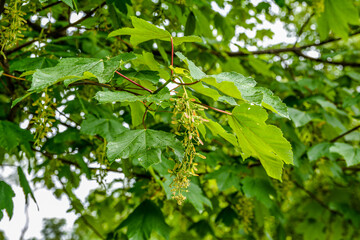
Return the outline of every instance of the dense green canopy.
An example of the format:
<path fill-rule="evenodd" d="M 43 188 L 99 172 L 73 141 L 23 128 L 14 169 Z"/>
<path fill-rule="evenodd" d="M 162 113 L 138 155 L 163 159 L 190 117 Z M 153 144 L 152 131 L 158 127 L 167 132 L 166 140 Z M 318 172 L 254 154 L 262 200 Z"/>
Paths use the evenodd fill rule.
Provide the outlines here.
<path fill-rule="evenodd" d="M 24 191 L 27 203 L 37 199 L 35 188 L 46 187 L 58 197 L 65 196 L 71 201 L 71 211 L 79 215 L 68 239 L 353 239 L 360 238 L 360 81 L 360 0 L 232 0 L 108 0 L 104 1 L 80 0 L 0 0 L 0 167 L 13 167 L 18 182 L 0 176 L 0 219 L 13 216 L 14 185 L 19 184 Z M 84 177 L 98 180 L 99 188 L 91 192 L 84 203 L 73 193 Z M 60 239 L 64 234 L 60 229 L 65 222 L 53 220 L 46 222 L 43 234 L 46 239 Z M 118 177 L 112 182 L 103 181 L 110 171 Z M 274 32 L 287 32 L 287 39 L 280 39 Z"/>

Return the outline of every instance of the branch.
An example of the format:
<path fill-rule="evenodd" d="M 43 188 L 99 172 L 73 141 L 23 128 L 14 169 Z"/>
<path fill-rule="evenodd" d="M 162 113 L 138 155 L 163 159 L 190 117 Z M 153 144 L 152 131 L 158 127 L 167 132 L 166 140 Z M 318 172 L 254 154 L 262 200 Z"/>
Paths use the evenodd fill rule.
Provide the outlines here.
<path fill-rule="evenodd" d="M 332 143 L 333 143 L 345 136 L 353 132 L 354 131 L 355 131 L 360 128 L 360 125 L 358 125 L 342 134 L 336 137 L 329 141 Z"/>
<path fill-rule="evenodd" d="M 296 186 L 301 189 L 308 194 L 311 198 L 317 202 L 324 208 L 330 212 L 336 215 L 336 214 L 342 216 L 343 216 L 343 213 L 337 211 L 330 208 L 323 202 L 318 198 L 317 197 L 315 194 L 310 191 L 306 189 L 297 182 L 295 181 L 293 181 Z"/>
<path fill-rule="evenodd" d="M 292 52 L 307 59 L 318 62 L 336 65 L 349 66 L 356 67 L 360 67 L 360 63 L 350 62 L 335 62 L 322 59 L 318 58 L 314 58 L 309 56 L 302 53 L 301 50 L 311 47 L 316 46 L 320 46 L 329 43 L 337 41 L 342 40 L 341 38 L 332 38 L 321 42 L 305 45 L 298 47 L 294 47 L 296 46 L 286 48 L 268 49 L 252 51 L 244 52 L 240 51 L 236 52 L 227 52 L 227 55 L 231 57 L 242 56 L 254 55 L 271 54 L 276 54 L 288 52 Z M 360 30 L 353 32 L 349 37 L 351 37 L 360 34 Z M 217 55 L 221 54 L 219 52 L 213 51 L 212 52 L 213 54 Z"/>
<path fill-rule="evenodd" d="M 99 8 L 103 7 L 106 3 L 107 2 L 103 2 L 103 3 L 89 12 L 83 17 L 77 21 L 73 23 L 67 25 L 61 28 L 55 30 L 49 33 L 47 33 L 47 36 L 51 37 L 56 38 L 62 37 L 66 35 L 65 33 L 68 28 L 76 25 L 82 22 L 93 15 Z M 33 39 L 29 41 L 12 49 L 5 51 L 4 50 L 5 55 L 9 55 L 27 46 L 28 46 L 37 41 L 37 39 Z M 31 23 L 30 26 L 31 24 L 33 28 L 38 28 L 37 25 L 35 25 Z"/>
<path fill-rule="evenodd" d="M 316 58 L 306 55 L 300 51 L 292 51 L 299 56 L 303 57 L 310 60 L 322 63 L 325 63 L 335 65 L 349 66 L 354 67 L 360 67 L 360 63 L 350 62 L 343 62 L 345 61 L 337 62 L 339 61 L 335 62 L 319 58 Z"/>
<path fill-rule="evenodd" d="M 32 150 L 40 153 L 46 157 L 50 159 L 54 159 L 59 161 L 65 164 L 74 166 L 80 169 L 81 169 L 81 167 L 78 163 L 74 162 L 71 161 L 66 159 L 60 158 L 54 158 L 53 155 L 47 152 L 45 152 L 32 148 Z M 89 170 L 93 171 L 104 170 L 109 172 L 122 173 L 123 173 L 123 171 L 116 169 L 108 168 L 110 167 L 104 168 L 96 168 L 88 167 Z"/>
<path fill-rule="evenodd" d="M 301 27 L 297 35 L 298 35 L 298 36 L 293 46 L 294 47 L 295 47 L 299 40 L 305 28 L 310 21 L 311 19 L 315 14 L 315 12 L 313 12 L 307 19 Z"/>

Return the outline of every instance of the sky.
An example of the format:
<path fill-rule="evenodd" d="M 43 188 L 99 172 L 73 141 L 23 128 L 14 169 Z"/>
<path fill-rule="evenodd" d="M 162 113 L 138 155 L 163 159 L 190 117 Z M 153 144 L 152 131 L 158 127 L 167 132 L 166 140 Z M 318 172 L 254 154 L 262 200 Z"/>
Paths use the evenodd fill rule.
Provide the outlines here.
<path fill-rule="evenodd" d="M 52 192 L 40 186 L 32 186 L 34 190 L 34 194 L 38 204 L 39 210 L 34 202 L 29 198 L 30 203 L 28 208 L 29 218 L 29 224 L 28 229 L 25 235 L 25 240 L 34 237 L 41 239 L 41 233 L 44 218 L 65 218 L 67 223 L 65 230 L 71 230 L 74 222 L 78 217 L 72 212 L 66 213 L 70 206 L 68 200 L 65 195 L 61 199 L 56 199 Z M 6 236 L 10 240 L 20 239 L 19 238 L 26 222 L 25 207 L 25 198 L 21 188 L 11 184 L 16 195 L 13 199 L 14 203 L 14 213 L 10 222 L 6 213 L 0 223 L 0 230 L 4 231 Z M 271 29 L 274 33 L 273 39 L 266 39 L 258 44 L 261 46 L 269 46 L 283 42 L 290 43 L 295 43 L 295 37 L 289 37 L 287 32 L 284 28 L 284 24 L 279 21 L 273 24 L 266 22 L 260 25 L 257 25 L 256 29 Z M 95 180 L 91 181 L 83 177 L 79 188 L 73 193 L 83 202 L 90 191 L 100 186 Z M 16 180 L 17 175 L 15 167 L 0 167 L 0 175 L 6 179 L 12 179 Z M 226 6 L 222 9 L 214 2 L 212 2 L 212 8 L 225 16 L 230 10 L 230 6 Z M 245 33 L 248 37 L 255 36 L 255 30 L 252 31 L 239 28 L 237 33 Z M 115 178 L 120 177 L 115 173 L 109 173 L 104 181 L 110 182 Z M 73 13 L 71 17 L 71 22 L 74 22 L 83 16 L 82 12 L 79 14 Z M 279 13 L 279 8 L 272 1 L 268 1 L 271 5 L 271 10 L 275 13 Z M 41 23 L 45 24 L 53 19 L 49 15 L 48 19 L 42 19 Z M 316 57 L 318 53 L 309 51 L 308 55 Z M 262 0 L 251 0 L 256 6 Z M 236 46 L 232 44 L 231 49 L 234 51 L 238 50 Z M 235 42 L 235 38 L 233 42 L 243 46 L 243 42 Z M 34 177 L 26 175 L 28 180 Z M 255 50 L 253 46 L 247 50 Z"/>

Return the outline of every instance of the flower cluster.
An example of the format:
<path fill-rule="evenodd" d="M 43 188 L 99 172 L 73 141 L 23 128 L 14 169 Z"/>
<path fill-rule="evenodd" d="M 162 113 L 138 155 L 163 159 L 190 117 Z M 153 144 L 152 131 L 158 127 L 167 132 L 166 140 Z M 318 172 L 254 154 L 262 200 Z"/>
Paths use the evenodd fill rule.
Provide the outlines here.
<path fill-rule="evenodd" d="M 185 155 L 182 161 L 175 164 L 174 169 L 168 171 L 175 177 L 171 185 L 173 197 L 180 206 L 186 198 L 183 193 L 188 191 L 187 189 L 190 185 L 190 176 L 197 176 L 196 171 L 197 171 L 196 167 L 197 163 L 194 162 L 194 158 L 197 156 L 204 158 L 204 156 L 196 152 L 195 145 L 204 145 L 199 135 L 198 126 L 207 120 L 198 115 L 198 111 L 203 111 L 205 107 L 194 103 L 194 99 L 188 97 L 186 90 L 184 88 L 184 93 L 182 97 L 174 100 L 176 104 L 175 105 L 173 119 L 172 123 L 177 126 L 176 134 L 183 137 L 182 143 L 185 149 Z"/>
<path fill-rule="evenodd" d="M 35 141 L 34 145 L 36 146 L 40 146 L 42 142 L 42 140 L 46 137 L 47 133 L 51 132 L 52 130 L 51 129 L 53 125 L 53 122 L 55 122 L 55 112 L 54 110 L 55 104 L 49 96 L 46 90 L 45 91 L 42 96 L 35 101 L 32 105 L 38 108 L 35 112 L 37 114 L 32 118 L 31 123 L 33 123 L 35 127 L 36 131 L 35 132 Z"/>
<path fill-rule="evenodd" d="M 238 212 L 238 214 L 241 218 L 242 220 L 242 224 L 245 232 L 248 233 L 252 231 L 252 220 L 254 217 L 254 208 L 253 201 L 249 198 L 247 198 L 243 195 L 241 195 L 237 204 L 235 205 Z"/>
<path fill-rule="evenodd" d="M 4 12 L 3 19 L 1 19 L 0 43 L 1 48 L 0 53 L 4 56 L 4 49 L 10 47 L 11 47 L 15 44 L 17 39 L 18 40 L 24 36 L 20 33 L 25 30 L 24 24 L 25 26 L 26 21 L 23 17 L 26 13 L 21 10 L 22 0 L 13 0 L 15 1 L 10 1 L 9 5 L 4 7 Z"/>

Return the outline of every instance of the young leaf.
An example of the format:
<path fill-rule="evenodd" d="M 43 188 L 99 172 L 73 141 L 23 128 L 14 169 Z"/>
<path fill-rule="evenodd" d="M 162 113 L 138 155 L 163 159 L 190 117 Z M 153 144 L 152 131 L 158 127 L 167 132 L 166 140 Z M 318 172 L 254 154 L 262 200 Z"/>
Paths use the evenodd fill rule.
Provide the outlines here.
<path fill-rule="evenodd" d="M 139 240 L 143 240 L 150 239 L 152 231 L 156 231 L 159 234 L 166 239 L 169 239 L 170 227 L 166 223 L 163 215 L 160 209 L 156 204 L 149 200 L 145 200 L 121 223 L 117 229 L 118 230 L 124 227 L 127 227 L 127 235 L 129 239 Z"/>
<path fill-rule="evenodd" d="M 33 193 L 27 180 L 25 175 L 21 167 L 19 167 L 17 168 L 20 184 L 20 185 L 22 188 L 25 195 L 25 199 L 27 204 L 28 202 L 28 196 L 30 195 L 31 197 L 37 205 L 37 202 Z"/>
<path fill-rule="evenodd" d="M 210 207 L 211 208 L 212 208 L 212 204 L 210 200 L 205 196 L 204 195 L 202 190 L 193 180 L 188 188 L 188 191 L 183 194 L 186 198 L 194 207 L 199 213 L 202 213 L 204 211 L 205 207 L 205 205 Z"/>
<path fill-rule="evenodd" d="M 107 155 L 110 162 L 112 162 L 116 159 L 121 158 L 136 158 L 143 167 L 147 168 L 152 165 L 161 161 L 161 151 L 169 147 L 173 149 L 176 157 L 181 161 L 184 153 L 181 143 L 175 138 L 175 135 L 170 133 L 148 129 L 144 129 L 140 130 L 134 130 L 126 131 L 119 135 L 117 139 L 108 143 L 107 148 Z"/>
<path fill-rule="evenodd" d="M 3 210 L 5 209 L 10 220 L 12 218 L 13 212 L 13 202 L 12 198 L 16 195 L 15 194 L 10 185 L 3 181 L 0 181 L 0 221 L 3 217 Z"/>
<path fill-rule="evenodd" d="M 94 77 L 98 79 L 100 83 L 105 83 L 110 81 L 113 77 L 115 71 L 119 66 L 121 62 L 125 62 L 130 60 L 135 59 L 135 55 L 131 53 L 124 53 L 108 60 L 89 58 L 65 58 L 61 59 L 59 63 L 55 66 L 50 68 L 40 69 L 33 74 L 33 78 L 31 88 L 29 91 L 40 91 L 58 82 L 68 79 L 67 85 L 73 82 L 84 78 L 84 73 L 86 79 L 90 76 Z"/>
<path fill-rule="evenodd" d="M 155 39 L 170 41 L 171 35 L 170 33 L 165 30 L 161 29 L 150 23 L 142 19 L 132 16 L 131 19 L 133 27 L 134 28 L 122 28 L 114 31 L 109 34 L 108 37 L 111 37 L 125 35 L 130 35 L 130 41 L 133 46 L 135 46 L 143 42 L 144 42 Z"/>
<path fill-rule="evenodd" d="M 293 160 L 293 155 L 290 143 L 284 138 L 280 129 L 271 125 L 267 125 L 265 122 L 268 116 L 265 110 L 258 106 L 245 103 L 234 108 L 231 116 L 229 116 L 229 124 L 237 136 L 239 146 L 246 156 L 252 156 L 259 159 L 268 175 L 274 178 L 281 180 L 281 178 L 283 163 L 292 164 Z"/>
<path fill-rule="evenodd" d="M 125 35 L 130 35 L 130 41 L 133 46 L 137 46 L 139 44 L 147 41 L 156 39 L 166 41 L 171 41 L 171 35 L 168 31 L 161 29 L 150 23 L 142 19 L 133 16 L 131 17 L 133 28 L 122 28 L 114 31 L 109 34 L 108 37 L 111 37 Z M 183 37 L 173 37 L 173 45 L 178 45 L 184 42 L 197 42 L 201 41 L 201 38 L 194 36 L 187 36 Z"/>
<path fill-rule="evenodd" d="M 191 77 L 198 80 L 203 78 L 207 75 L 204 72 L 191 61 L 187 58 L 180 52 L 176 52 L 175 54 L 183 61 L 184 61 L 187 66 L 188 66 L 190 73 Z"/>

